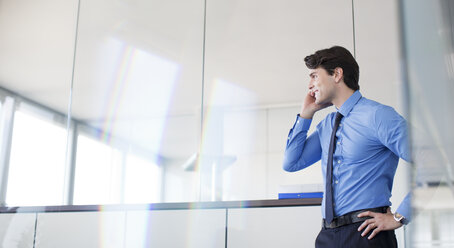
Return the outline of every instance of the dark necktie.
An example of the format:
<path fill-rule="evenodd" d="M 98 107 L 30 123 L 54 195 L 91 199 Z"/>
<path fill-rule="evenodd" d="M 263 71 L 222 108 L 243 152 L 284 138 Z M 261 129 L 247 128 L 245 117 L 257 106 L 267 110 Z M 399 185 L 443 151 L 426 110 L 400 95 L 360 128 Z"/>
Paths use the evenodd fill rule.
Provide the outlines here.
<path fill-rule="evenodd" d="M 341 113 L 337 112 L 333 129 L 331 136 L 329 149 L 328 156 L 327 167 L 326 178 L 325 193 L 326 191 L 325 202 L 325 212 L 326 222 L 331 223 L 334 217 L 333 197 L 332 188 L 332 182 L 333 160 L 333 156 L 336 145 L 336 132 L 339 126 L 341 120 L 343 116 Z"/>

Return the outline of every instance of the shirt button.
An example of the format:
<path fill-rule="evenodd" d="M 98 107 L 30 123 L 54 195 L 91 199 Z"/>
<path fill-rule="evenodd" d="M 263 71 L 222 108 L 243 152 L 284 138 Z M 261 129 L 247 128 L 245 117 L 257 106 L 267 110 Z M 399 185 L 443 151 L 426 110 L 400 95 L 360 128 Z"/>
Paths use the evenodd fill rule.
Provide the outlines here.
<path fill-rule="evenodd" d="M 340 123 L 339 126 L 342 126 L 342 123 Z"/>
<path fill-rule="evenodd" d="M 340 142 L 338 140 L 337 145 L 340 145 Z"/>
<path fill-rule="evenodd" d="M 340 164 L 341 162 L 341 160 L 338 160 L 337 163 Z"/>
<path fill-rule="evenodd" d="M 299 121 L 298 119 L 297 123 L 301 122 Z"/>
<path fill-rule="evenodd" d="M 338 184 L 338 180 L 336 180 L 335 183 Z"/>

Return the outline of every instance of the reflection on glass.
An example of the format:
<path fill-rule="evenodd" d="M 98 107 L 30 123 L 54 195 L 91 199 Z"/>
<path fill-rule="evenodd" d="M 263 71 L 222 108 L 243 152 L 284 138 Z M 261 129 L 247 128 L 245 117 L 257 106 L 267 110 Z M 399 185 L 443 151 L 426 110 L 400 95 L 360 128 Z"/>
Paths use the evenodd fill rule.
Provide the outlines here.
<path fill-rule="evenodd" d="M 121 174 L 111 179 L 111 186 L 103 186 L 105 192 L 116 192 L 113 197 L 103 202 L 114 202 L 137 203 L 171 201 L 192 201 L 197 200 L 194 192 L 197 182 L 194 178 L 195 171 L 186 171 L 180 166 L 196 151 L 200 133 L 200 106 L 202 93 L 203 1 L 186 0 L 118 2 L 102 0 L 94 0 L 81 3 L 76 55 L 72 107 L 72 117 L 91 131 L 83 134 L 95 143 L 97 147 L 105 153 L 100 166 L 104 168 L 105 173 L 112 170 Z M 77 191 L 85 181 L 77 173 L 95 165 L 88 154 L 89 148 L 82 147 L 91 143 L 78 141 L 77 147 L 75 197 L 75 202 L 82 204 L 76 199 L 82 196 Z M 106 185 L 105 179 L 99 179 Z M 87 154 L 81 156 L 81 151 Z"/>
<path fill-rule="evenodd" d="M 159 201 L 160 193 L 134 195 L 134 192 L 149 192 L 149 183 L 140 186 L 144 189 L 139 189 L 140 185 L 133 185 L 145 180 L 139 178 L 133 180 L 131 175 L 154 175 L 148 180 L 159 193 L 161 174 L 157 171 L 149 171 L 156 168 L 160 156 L 163 136 L 167 122 L 167 113 L 171 101 L 176 78 L 179 70 L 176 64 L 142 50 L 126 46 L 124 52 L 118 73 L 105 93 L 105 99 L 101 99 L 104 105 L 96 116 L 95 121 L 87 121 L 92 128 L 96 129 L 99 135 L 93 136 L 89 143 L 86 137 L 78 140 L 78 145 L 76 165 L 76 180 L 80 186 L 76 182 L 75 200 L 76 204 L 86 204 L 78 197 L 84 197 L 88 202 L 96 203 L 96 199 L 103 199 L 101 203 L 121 202 L 123 186 L 125 186 L 125 202 L 136 202 Z M 91 175 L 92 179 L 88 181 L 96 181 L 94 177 L 99 177 L 98 187 L 103 184 L 104 189 L 99 188 L 99 192 L 95 193 L 86 179 L 90 173 L 88 168 L 93 168 L 96 164 L 95 172 Z M 149 155 L 140 158 L 129 155 L 126 159 L 127 168 L 123 171 L 124 155 L 130 150 Z M 121 173 L 126 173 L 126 184 L 122 185 Z M 118 178 L 103 175 L 102 171 L 111 175 L 115 172 Z M 113 42 L 111 47 L 122 46 L 120 42 Z M 93 198 L 90 200 L 87 194 L 91 194 Z M 109 198 L 104 194 L 111 192 Z M 102 159 L 98 162 L 92 158 Z M 149 172 L 144 174 L 138 171 Z M 97 150 L 101 151 L 99 153 L 93 152 Z M 105 198 L 100 197 L 103 193 Z M 84 112 L 89 113 L 91 109 Z M 147 169 L 145 165 L 150 165 Z"/>
<path fill-rule="evenodd" d="M 65 176 L 64 171 L 65 158 L 66 130 L 64 126 L 52 121 L 52 116 L 42 116 L 34 113 L 27 109 L 22 109 L 15 112 L 9 170 L 9 174 L 6 201 L 7 205 L 23 206 L 30 205 L 59 205 L 63 203 L 63 185 Z"/>
<path fill-rule="evenodd" d="M 210 92 L 207 93 L 208 103 L 208 107 L 205 114 L 199 163 L 196 169 L 200 170 L 201 179 L 201 200 L 225 200 L 252 199 L 265 198 L 265 195 L 260 195 L 257 191 L 253 192 L 256 187 L 243 187 L 248 183 L 242 180 L 241 176 L 232 177 L 232 167 L 238 168 L 242 171 L 241 175 L 247 175 L 250 167 L 255 165 L 258 161 L 250 160 L 251 155 L 257 152 L 257 147 L 263 147 L 264 142 L 260 142 L 257 138 L 265 139 L 263 134 L 260 138 L 256 131 L 257 119 L 257 111 L 246 110 L 255 105 L 256 93 L 249 90 L 238 85 L 225 80 L 217 79 L 214 82 Z M 263 167 L 258 170 L 254 179 L 256 183 L 263 182 L 261 172 L 267 169 Z M 242 189 L 239 193 L 234 185 L 239 185 Z M 266 185 L 259 184 L 266 189 Z M 242 159 L 238 160 L 240 154 Z"/>
<path fill-rule="evenodd" d="M 289 184 L 322 183 L 319 169 L 315 166 L 301 173 L 289 175 L 282 170 L 282 162 L 285 145 L 285 140 L 298 111 L 306 88 L 307 76 L 303 60 L 304 56 L 322 48 L 329 47 L 335 44 L 353 49 L 352 2 L 332 0 L 324 1 L 290 1 L 285 3 L 273 1 L 248 0 L 250 1 L 215 1 L 207 3 L 206 16 L 206 56 L 204 86 L 204 122 L 199 164 L 202 200 L 241 200 L 278 199 L 279 186 Z M 336 13 L 336 19 L 329 18 L 319 19 L 316 14 L 321 11 L 327 13 Z M 335 35 L 329 35 L 322 30 L 331 29 L 336 24 Z M 250 9 L 254 9 L 254 15 L 251 15 Z M 313 20 L 317 20 L 317 25 L 313 25 Z"/>
<path fill-rule="evenodd" d="M 100 62 L 96 65 L 101 69 L 94 76 L 97 80 L 100 98 L 94 95 L 101 104 L 96 105 L 89 109 L 75 109 L 74 116 L 93 119 L 88 121 L 91 125 L 103 131 L 103 137 L 99 137 L 106 142 L 110 142 L 110 137 L 116 136 L 129 139 L 134 143 L 138 142 L 146 145 L 150 150 L 159 151 L 162 136 L 165 124 L 165 118 L 161 118 L 148 131 L 153 130 L 152 139 L 146 140 L 140 140 L 142 134 L 136 133 L 135 125 L 147 120 L 166 115 L 172 99 L 176 79 L 179 73 L 179 66 L 173 62 L 115 39 L 108 39 L 104 45 L 102 51 L 97 58 Z M 84 89 L 76 85 L 76 90 L 89 93 L 94 89 L 88 88 Z M 108 54 L 112 59 L 105 64 L 103 60 Z M 77 97 L 74 102 L 79 105 Z"/>

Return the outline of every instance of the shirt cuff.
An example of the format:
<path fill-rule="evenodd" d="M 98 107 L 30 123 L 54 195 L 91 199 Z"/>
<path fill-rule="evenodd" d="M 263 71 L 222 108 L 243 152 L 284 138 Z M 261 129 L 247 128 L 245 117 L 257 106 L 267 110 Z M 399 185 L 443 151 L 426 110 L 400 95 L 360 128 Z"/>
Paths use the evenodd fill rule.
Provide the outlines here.
<path fill-rule="evenodd" d="M 400 214 L 405 218 L 407 222 L 410 222 L 411 220 L 411 193 L 408 193 L 407 195 L 397 209 L 396 212 Z"/>
<path fill-rule="evenodd" d="M 307 119 L 300 117 L 300 116 L 298 113 L 293 129 L 295 134 L 296 133 L 303 131 L 308 131 L 310 127 L 312 120 L 313 119 Z"/>

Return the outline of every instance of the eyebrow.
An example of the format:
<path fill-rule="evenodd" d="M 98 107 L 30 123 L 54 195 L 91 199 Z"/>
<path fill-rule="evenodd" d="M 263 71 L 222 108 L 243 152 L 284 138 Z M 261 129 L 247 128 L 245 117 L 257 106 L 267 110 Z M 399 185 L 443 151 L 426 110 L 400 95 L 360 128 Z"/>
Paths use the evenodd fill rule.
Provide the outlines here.
<path fill-rule="evenodd" d="M 309 76 L 311 77 L 318 72 L 313 71 L 315 72 L 310 73 Z"/>

